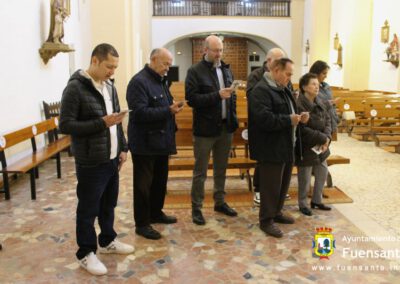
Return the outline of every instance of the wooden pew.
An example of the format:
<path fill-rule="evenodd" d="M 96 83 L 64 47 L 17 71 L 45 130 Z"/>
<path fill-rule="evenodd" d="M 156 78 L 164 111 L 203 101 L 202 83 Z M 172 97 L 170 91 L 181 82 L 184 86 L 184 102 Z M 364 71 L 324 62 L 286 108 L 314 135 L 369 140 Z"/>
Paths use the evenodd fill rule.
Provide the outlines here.
<path fill-rule="evenodd" d="M 393 145 L 395 147 L 395 151 L 396 153 L 400 153 L 400 126 L 390 126 L 386 127 L 382 126 L 377 126 L 379 127 L 371 127 L 371 134 L 375 143 L 376 146 L 380 146 L 384 143 L 385 144 Z"/>
<path fill-rule="evenodd" d="M 364 115 L 366 120 L 368 121 L 367 127 L 368 128 L 352 132 L 354 133 L 352 134 L 361 135 L 362 141 L 366 141 L 374 135 L 373 127 L 375 127 L 375 131 L 377 131 L 377 127 L 383 127 L 394 126 L 400 122 L 400 110 L 393 108 L 385 108 L 387 107 L 379 108 L 371 106 L 366 106 Z"/>
<path fill-rule="evenodd" d="M 242 132 L 246 128 L 240 128 L 235 131 L 233 136 L 232 147 L 244 147 L 245 153 L 244 157 L 237 157 L 234 150 L 231 155 L 229 159 L 227 169 L 238 169 L 243 170 L 247 180 L 248 186 L 249 191 L 252 191 L 252 181 L 250 173 L 250 169 L 255 167 L 257 161 L 251 160 L 248 156 L 248 149 L 247 140 L 242 139 Z M 182 147 L 189 148 L 193 148 L 193 136 L 191 127 L 178 127 L 178 130 L 176 134 L 176 144 L 178 148 Z M 178 159 L 173 158 L 169 160 L 169 170 L 173 171 L 188 170 L 193 170 L 195 161 L 194 158 L 190 158 Z M 212 160 L 211 157 L 208 166 L 209 170 L 213 168 Z"/>
<path fill-rule="evenodd" d="M 255 167 L 256 161 L 250 159 L 248 149 L 248 141 L 242 138 L 242 132 L 247 128 L 243 127 L 238 128 L 233 135 L 232 150 L 232 154 L 228 161 L 228 169 L 239 169 L 244 171 L 242 175 L 245 175 L 248 183 L 249 191 L 252 191 L 252 181 L 250 173 L 250 169 Z M 184 128 L 179 128 L 176 134 L 176 144 L 178 148 L 191 149 L 193 146 L 193 137 L 192 130 L 189 126 Z M 186 158 L 182 159 L 176 158 L 172 158 L 169 162 L 169 170 L 175 171 L 184 170 L 193 170 L 195 161 L 194 158 Z M 340 164 L 349 164 L 351 159 L 337 155 L 332 155 L 328 157 L 327 162 L 328 166 Z M 244 148 L 244 156 L 238 157 L 236 154 L 235 148 Z M 327 181 L 327 185 L 331 188 L 333 184 L 332 176 L 329 174 Z M 212 170 L 212 159 L 211 158 L 207 167 Z M 297 172 L 295 168 L 293 172 Z"/>
<path fill-rule="evenodd" d="M 5 197 L 8 201 L 10 198 L 9 181 L 8 174 L 21 174 L 30 173 L 31 192 L 31 198 L 36 200 L 36 189 L 35 178 L 38 178 L 38 166 L 49 159 L 54 156 L 56 157 L 57 173 L 58 178 L 61 178 L 61 163 L 60 152 L 66 149 L 70 146 L 70 136 L 65 136 L 59 139 L 58 138 L 57 132 L 55 132 L 55 140 L 52 142 L 42 147 L 38 148 L 36 138 L 43 133 L 57 129 L 58 122 L 58 118 L 52 118 L 24 128 L 7 134 L 1 137 L 0 138 L 0 160 L 3 168 L 0 171 L 3 175 L 3 182 L 4 190 L 0 192 L 5 193 Z M 7 160 L 5 150 L 25 141 L 31 141 L 31 152 L 30 152 L 12 163 L 7 163 Z"/>

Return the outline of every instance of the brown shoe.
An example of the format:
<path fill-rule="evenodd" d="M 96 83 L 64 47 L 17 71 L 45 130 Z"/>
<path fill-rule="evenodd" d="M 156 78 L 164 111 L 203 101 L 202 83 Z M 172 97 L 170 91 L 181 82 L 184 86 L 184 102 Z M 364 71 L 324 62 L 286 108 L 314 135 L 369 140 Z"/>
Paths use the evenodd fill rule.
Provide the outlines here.
<path fill-rule="evenodd" d="M 281 215 L 277 215 L 274 219 L 274 222 L 284 224 L 294 224 L 295 220 L 291 216 L 280 214 Z"/>
<path fill-rule="evenodd" d="M 279 228 L 274 222 L 271 222 L 267 224 L 260 224 L 260 229 L 267 234 L 276 238 L 280 238 L 283 237 L 283 233 Z"/>

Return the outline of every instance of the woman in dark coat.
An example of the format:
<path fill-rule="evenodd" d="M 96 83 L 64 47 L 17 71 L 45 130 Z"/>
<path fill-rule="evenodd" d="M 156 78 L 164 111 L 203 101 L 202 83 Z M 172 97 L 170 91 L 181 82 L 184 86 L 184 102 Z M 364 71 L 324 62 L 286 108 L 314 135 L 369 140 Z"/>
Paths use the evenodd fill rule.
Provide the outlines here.
<path fill-rule="evenodd" d="M 309 72 L 317 75 L 319 83 L 319 97 L 326 105 L 327 110 L 330 115 L 331 121 L 331 129 L 332 133 L 337 131 L 337 126 L 340 121 L 336 112 L 336 100 L 333 99 L 332 91 L 330 85 L 324 81 L 326 78 L 330 69 L 329 65 L 325 61 L 318 60 L 312 65 Z"/>
<path fill-rule="evenodd" d="M 302 147 L 302 156 L 298 155 L 296 162 L 298 169 L 298 201 L 300 212 L 311 217 L 312 213 L 307 204 L 307 193 L 310 188 L 312 172 L 314 173 L 315 179 L 312 199 L 311 202 L 311 208 L 317 208 L 323 210 L 329 210 L 332 208 L 325 206 L 322 202 L 322 191 L 326 181 L 328 171 L 326 159 L 329 155 L 329 146 L 331 139 L 331 124 L 330 115 L 326 109 L 326 105 L 319 96 L 319 83 L 317 75 L 311 73 L 307 73 L 301 78 L 299 83 L 300 93 L 297 103 L 299 112 L 309 112 L 310 118 L 306 124 L 300 123 Z"/>

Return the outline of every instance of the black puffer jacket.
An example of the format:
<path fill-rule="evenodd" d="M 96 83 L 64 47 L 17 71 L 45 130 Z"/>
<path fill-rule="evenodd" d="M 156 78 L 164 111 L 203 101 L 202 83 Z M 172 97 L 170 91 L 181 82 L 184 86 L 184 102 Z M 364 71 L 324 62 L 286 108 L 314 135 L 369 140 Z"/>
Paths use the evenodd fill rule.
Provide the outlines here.
<path fill-rule="evenodd" d="M 301 93 L 297 101 L 298 108 L 300 112 L 310 112 L 310 117 L 307 124 L 299 124 L 301 129 L 302 149 L 302 159 L 298 154 L 298 159 L 296 159 L 296 166 L 309 166 L 316 165 L 327 158 L 330 154 L 329 149 L 325 152 L 318 155 L 310 149 L 317 145 L 321 145 L 325 144 L 327 138 L 331 139 L 331 121 L 330 114 L 327 110 L 325 104 L 318 95 L 313 103 L 307 99 L 305 95 Z"/>
<path fill-rule="evenodd" d="M 72 149 L 77 164 L 93 166 L 104 163 L 110 160 L 111 145 L 110 136 L 110 132 L 102 118 L 107 114 L 105 102 L 102 95 L 97 91 L 90 80 L 82 75 L 81 70 L 77 70 L 71 77 L 66 87 L 63 92 L 60 113 L 60 122 L 59 126 L 62 133 L 71 135 L 72 141 Z M 118 145 L 118 156 L 121 151 L 127 152 L 128 149 L 121 124 L 117 125 Z M 119 112 L 120 108 L 116 90 L 112 82 L 106 82 L 108 90 L 112 97 L 113 109 L 114 112 Z"/>
<path fill-rule="evenodd" d="M 287 87 L 283 88 L 270 85 L 264 75 L 251 92 L 251 96 L 248 98 L 249 102 L 249 140 L 250 158 L 256 160 L 261 163 L 265 162 L 272 163 L 293 163 L 295 158 L 293 140 L 293 129 L 290 116 L 291 113 L 290 100 L 296 112 L 296 103 L 291 92 Z M 296 131 L 296 144 L 302 144 Z"/>
<path fill-rule="evenodd" d="M 208 137 L 215 137 L 220 135 L 222 130 L 222 100 L 219 94 L 220 87 L 216 70 L 211 63 L 204 60 L 192 66 L 188 71 L 185 83 L 185 96 L 189 106 L 193 108 L 193 132 L 195 136 Z M 236 110 L 236 94 L 233 92 L 230 98 L 226 99 L 227 121 L 227 129 L 229 133 L 233 133 L 237 129 L 238 125 Z M 229 66 L 221 61 L 221 68 L 224 80 L 225 87 L 230 87 L 233 81 L 233 76 Z"/>
<path fill-rule="evenodd" d="M 132 112 L 130 112 L 128 130 L 128 142 L 130 151 L 134 154 L 139 155 L 167 155 L 176 154 L 175 133 L 177 129 L 175 121 L 175 115 L 171 114 L 170 109 L 170 105 L 174 102 L 169 89 L 166 80 L 146 65 L 141 71 L 132 78 L 128 85 L 126 98 L 127 98 L 128 105 Z"/>

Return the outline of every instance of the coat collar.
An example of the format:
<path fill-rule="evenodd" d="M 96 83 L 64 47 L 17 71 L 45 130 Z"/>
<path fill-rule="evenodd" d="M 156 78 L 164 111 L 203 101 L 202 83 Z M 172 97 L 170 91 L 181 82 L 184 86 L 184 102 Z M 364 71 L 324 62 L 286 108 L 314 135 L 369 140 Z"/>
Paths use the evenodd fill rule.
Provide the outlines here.
<path fill-rule="evenodd" d="M 146 64 L 144 68 L 155 80 L 156 78 L 156 81 L 163 82 L 165 80 L 166 76 L 161 76 L 148 66 L 150 65 L 148 64 Z"/>
<path fill-rule="evenodd" d="M 213 63 L 206 60 L 205 59 L 205 55 L 204 55 L 202 60 L 203 64 L 205 64 L 209 69 L 213 69 L 214 68 L 214 64 Z M 220 67 L 223 68 L 229 68 L 230 66 L 230 65 L 225 63 L 225 62 L 221 60 L 220 63 L 221 64 Z"/>
<path fill-rule="evenodd" d="M 310 102 L 310 100 L 302 93 L 300 93 L 298 100 L 306 109 L 311 110 L 316 106 L 320 107 L 320 108 L 324 109 L 324 105 L 322 101 L 319 97 L 317 94 L 317 96 L 314 101 L 315 102 Z"/>

